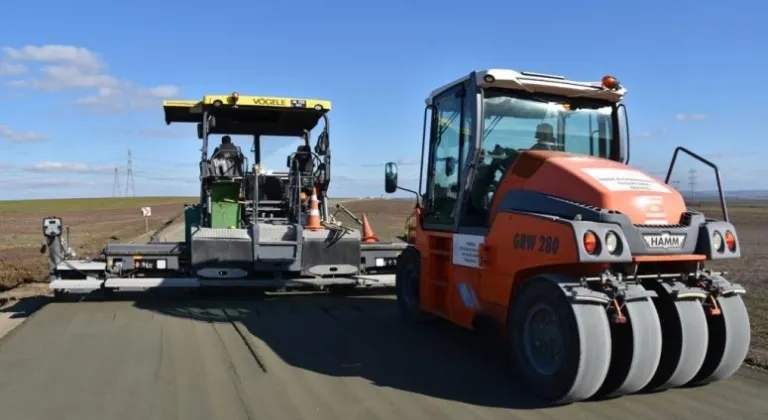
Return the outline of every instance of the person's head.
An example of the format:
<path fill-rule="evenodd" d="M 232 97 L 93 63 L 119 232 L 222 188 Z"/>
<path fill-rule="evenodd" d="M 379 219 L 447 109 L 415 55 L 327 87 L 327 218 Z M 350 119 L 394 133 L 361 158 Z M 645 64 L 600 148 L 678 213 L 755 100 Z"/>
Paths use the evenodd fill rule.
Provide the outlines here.
<path fill-rule="evenodd" d="M 232 142 L 231 137 L 227 135 L 228 136 L 223 136 L 222 139 L 221 143 L 224 144 L 231 144 Z"/>
<path fill-rule="evenodd" d="M 549 143 L 553 142 L 554 138 L 553 129 L 552 125 L 546 123 L 542 123 L 537 126 L 535 137 L 538 142 L 545 143 Z"/>

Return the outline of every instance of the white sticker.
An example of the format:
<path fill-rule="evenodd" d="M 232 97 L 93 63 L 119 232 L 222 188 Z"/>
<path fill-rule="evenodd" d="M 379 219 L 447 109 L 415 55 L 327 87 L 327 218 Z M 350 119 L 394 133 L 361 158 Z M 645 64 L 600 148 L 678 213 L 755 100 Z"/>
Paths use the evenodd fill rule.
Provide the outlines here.
<path fill-rule="evenodd" d="M 664 186 L 647 175 L 637 170 L 625 169 L 601 168 L 584 168 L 583 171 L 592 177 L 605 187 L 611 191 L 647 191 L 669 193 L 670 191 Z"/>
<path fill-rule="evenodd" d="M 452 256 L 453 264 L 477 268 L 479 268 L 479 247 L 484 241 L 484 236 L 480 235 L 476 235 L 454 234 L 453 239 L 453 254 Z"/>
<path fill-rule="evenodd" d="M 638 208 L 642 210 L 646 219 L 643 224 L 650 225 L 665 225 L 669 224 L 667 220 L 667 215 L 664 209 L 664 200 L 663 196 L 657 195 L 643 195 L 634 197 L 634 201 Z"/>

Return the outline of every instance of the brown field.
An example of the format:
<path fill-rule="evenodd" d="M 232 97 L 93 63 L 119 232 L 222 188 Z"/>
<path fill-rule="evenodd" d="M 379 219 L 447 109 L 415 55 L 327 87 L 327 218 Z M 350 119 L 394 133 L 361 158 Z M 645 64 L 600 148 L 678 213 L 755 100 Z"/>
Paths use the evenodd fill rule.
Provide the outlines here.
<path fill-rule="evenodd" d="M 45 279 L 47 268 L 46 257 L 38 253 L 42 240 L 40 221 L 46 215 L 59 215 L 72 229 L 72 239 L 79 256 L 95 254 L 108 241 L 128 241 L 144 233 L 144 222 L 138 211 L 141 206 L 151 206 L 153 214 L 150 220 L 150 229 L 156 229 L 181 211 L 183 203 L 192 202 L 196 199 L 186 197 L 172 198 L 144 198 L 30 201 L 22 202 L 0 202 L 0 291 L 23 283 L 38 282 Z M 768 281 L 768 212 L 768 206 L 762 204 L 730 203 L 729 212 L 732 222 L 736 225 L 744 257 L 737 261 L 709 264 L 712 268 L 728 271 L 727 278 L 746 286 L 748 293 L 745 297 L 751 316 L 753 336 L 750 358 L 754 362 L 764 366 L 768 363 L 768 288 L 764 286 Z M 383 241 L 398 240 L 398 236 L 403 234 L 405 218 L 413 207 L 412 200 L 359 200 L 346 202 L 345 206 L 359 216 L 366 213 L 376 235 Z M 717 205 L 701 204 L 695 207 L 709 216 L 719 218 L 720 214 Z M 346 225 L 355 226 L 354 222 L 339 212 L 335 215 Z M 332 205 L 330 210 L 332 214 L 336 211 Z"/>
<path fill-rule="evenodd" d="M 181 197 L 143 197 L 141 198 L 113 198 L 7 201 L 0 201 L 0 291 L 25 283 L 36 282 L 45 279 L 48 268 L 46 256 L 40 254 L 40 248 L 44 241 L 41 224 L 42 218 L 48 216 L 60 216 L 65 224 L 71 227 L 71 239 L 74 249 L 78 256 L 87 256 L 98 252 L 108 242 L 128 241 L 145 232 L 145 224 L 139 208 L 149 206 L 152 210 L 152 215 L 149 219 L 150 230 L 159 228 L 165 221 L 182 211 L 184 203 L 194 202 L 195 198 Z"/>

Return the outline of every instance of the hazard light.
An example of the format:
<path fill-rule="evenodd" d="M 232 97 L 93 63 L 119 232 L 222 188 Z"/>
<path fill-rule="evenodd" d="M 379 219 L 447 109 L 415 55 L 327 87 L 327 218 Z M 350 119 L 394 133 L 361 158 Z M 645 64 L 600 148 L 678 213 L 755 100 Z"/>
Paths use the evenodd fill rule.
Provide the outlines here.
<path fill-rule="evenodd" d="M 583 245 L 587 253 L 592 254 L 592 255 L 596 254 L 598 250 L 599 242 L 597 235 L 591 231 L 586 231 L 583 237 Z"/>
<path fill-rule="evenodd" d="M 239 99 L 239 93 L 237 92 L 233 92 L 231 95 L 231 102 L 236 104 Z"/>
<path fill-rule="evenodd" d="M 614 77 L 609 75 L 607 75 L 602 78 L 602 82 L 601 83 L 604 88 L 614 90 L 614 89 L 618 89 L 620 85 L 619 81 Z"/>

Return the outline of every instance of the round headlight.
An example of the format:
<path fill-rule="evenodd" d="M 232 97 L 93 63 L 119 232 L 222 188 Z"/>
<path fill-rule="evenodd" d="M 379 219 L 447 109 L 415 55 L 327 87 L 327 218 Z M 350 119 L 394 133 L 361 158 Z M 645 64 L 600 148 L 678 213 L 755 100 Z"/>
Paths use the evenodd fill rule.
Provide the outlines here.
<path fill-rule="evenodd" d="M 713 249 L 719 252 L 723 252 L 723 246 L 724 242 L 723 237 L 719 232 L 714 232 L 713 236 L 712 237 L 712 243 Z"/>
<path fill-rule="evenodd" d="M 609 253 L 614 254 L 619 250 L 619 243 L 620 241 L 618 236 L 614 231 L 609 231 L 606 235 L 605 240 L 605 244 L 606 248 Z"/>

